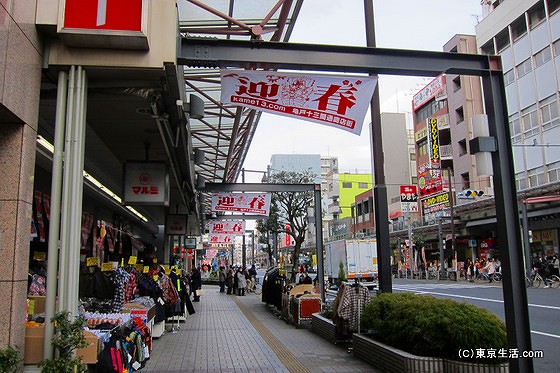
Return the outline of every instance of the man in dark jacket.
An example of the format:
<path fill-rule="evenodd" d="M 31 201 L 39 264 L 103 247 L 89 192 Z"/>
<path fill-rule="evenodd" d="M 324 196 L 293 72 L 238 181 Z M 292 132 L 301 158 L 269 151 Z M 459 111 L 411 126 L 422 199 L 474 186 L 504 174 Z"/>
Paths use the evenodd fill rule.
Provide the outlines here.
<path fill-rule="evenodd" d="M 200 300 L 200 294 L 199 290 L 201 289 L 201 274 L 198 268 L 194 267 L 192 270 L 191 279 L 191 292 L 193 295 L 193 301 L 195 302 L 199 302 Z"/>

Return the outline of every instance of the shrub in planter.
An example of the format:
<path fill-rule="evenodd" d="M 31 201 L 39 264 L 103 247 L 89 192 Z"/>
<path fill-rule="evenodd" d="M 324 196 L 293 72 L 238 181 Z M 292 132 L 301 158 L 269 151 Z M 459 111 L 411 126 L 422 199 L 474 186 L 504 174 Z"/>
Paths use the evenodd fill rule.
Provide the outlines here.
<path fill-rule="evenodd" d="M 21 355 L 20 355 L 19 351 L 10 346 L 4 349 L 0 349 L 0 373 L 12 373 L 17 371 L 20 366 L 22 359 Z"/>
<path fill-rule="evenodd" d="M 382 293 L 367 304 L 362 315 L 362 328 L 371 332 L 374 339 L 415 355 L 444 358 L 454 360 L 461 360 L 458 354 L 460 349 L 493 349 L 497 351 L 502 348 L 506 348 L 506 328 L 504 323 L 496 316 L 487 310 L 471 305 L 450 300 L 409 293 Z M 492 364 L 503 363 L 504 359 L 475 359 L 471 361 L 479 363 Z"/>

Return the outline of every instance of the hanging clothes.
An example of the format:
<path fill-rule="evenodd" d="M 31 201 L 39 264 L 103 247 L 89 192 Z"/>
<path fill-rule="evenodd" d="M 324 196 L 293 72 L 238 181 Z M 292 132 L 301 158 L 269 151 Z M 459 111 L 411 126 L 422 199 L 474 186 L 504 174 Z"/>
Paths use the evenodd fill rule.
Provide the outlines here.
<path fill-rule="evenodd" d="M 363 312 L 365 306 L 371 297 L 368 289 L 360 284 L 354 284 L 352 285 L 345 285 L 339 292 L 342 290 L 342 296 L 340 302 L 338 303 L 337 314 L 343 321 L 345 330 L 351 333 L 358 331 L 360 320 L 360 316 Z"/>

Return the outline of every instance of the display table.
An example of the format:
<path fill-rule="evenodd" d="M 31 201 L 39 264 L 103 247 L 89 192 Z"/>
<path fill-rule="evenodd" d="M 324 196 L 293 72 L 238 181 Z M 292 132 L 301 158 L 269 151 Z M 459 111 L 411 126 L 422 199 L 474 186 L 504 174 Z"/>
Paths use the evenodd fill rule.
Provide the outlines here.
<path fill-rule="evenodd" d="M 294 305 L 292 317 L 296 326 L 302 325 L 302 322 L 310 322 L 312 318 L 312 314 L 321 312 L 321 299 L 320 294 L 313 293 L 294 297 Z"/>

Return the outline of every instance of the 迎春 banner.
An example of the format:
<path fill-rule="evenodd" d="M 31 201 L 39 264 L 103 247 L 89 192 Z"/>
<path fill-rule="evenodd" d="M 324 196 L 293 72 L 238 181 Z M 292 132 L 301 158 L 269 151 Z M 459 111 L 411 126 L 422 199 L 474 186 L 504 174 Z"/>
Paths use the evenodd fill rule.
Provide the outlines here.
<path fill-rule="evenodd" d="M 363 121 L 371 100 L 377 79 L 364 76 L 300 74 L 267 71 L 221 70 L 221 102 L 230 103 L 276 114 L 310 121 L 345 130 L 360 135 Z"/>
<path fill-rule="evenodd" d="M 240 235 L 245 233 L 245 221 L 241 220 L 232 220 L 228 221 L 220 220 L 212 220 L 207 222 L 207 228 L 210 234 L 221 234 Z"/>
<path fill-rule="evenodd" d="M 211 208 L 213 212 L 223 211 L 227 211 L 247 213 L 258 215 L 264 215 L 268 216 L 270 211 L 271 195 L 270 193 L 217 193 L 212 195 L 212 201 Z"/>

